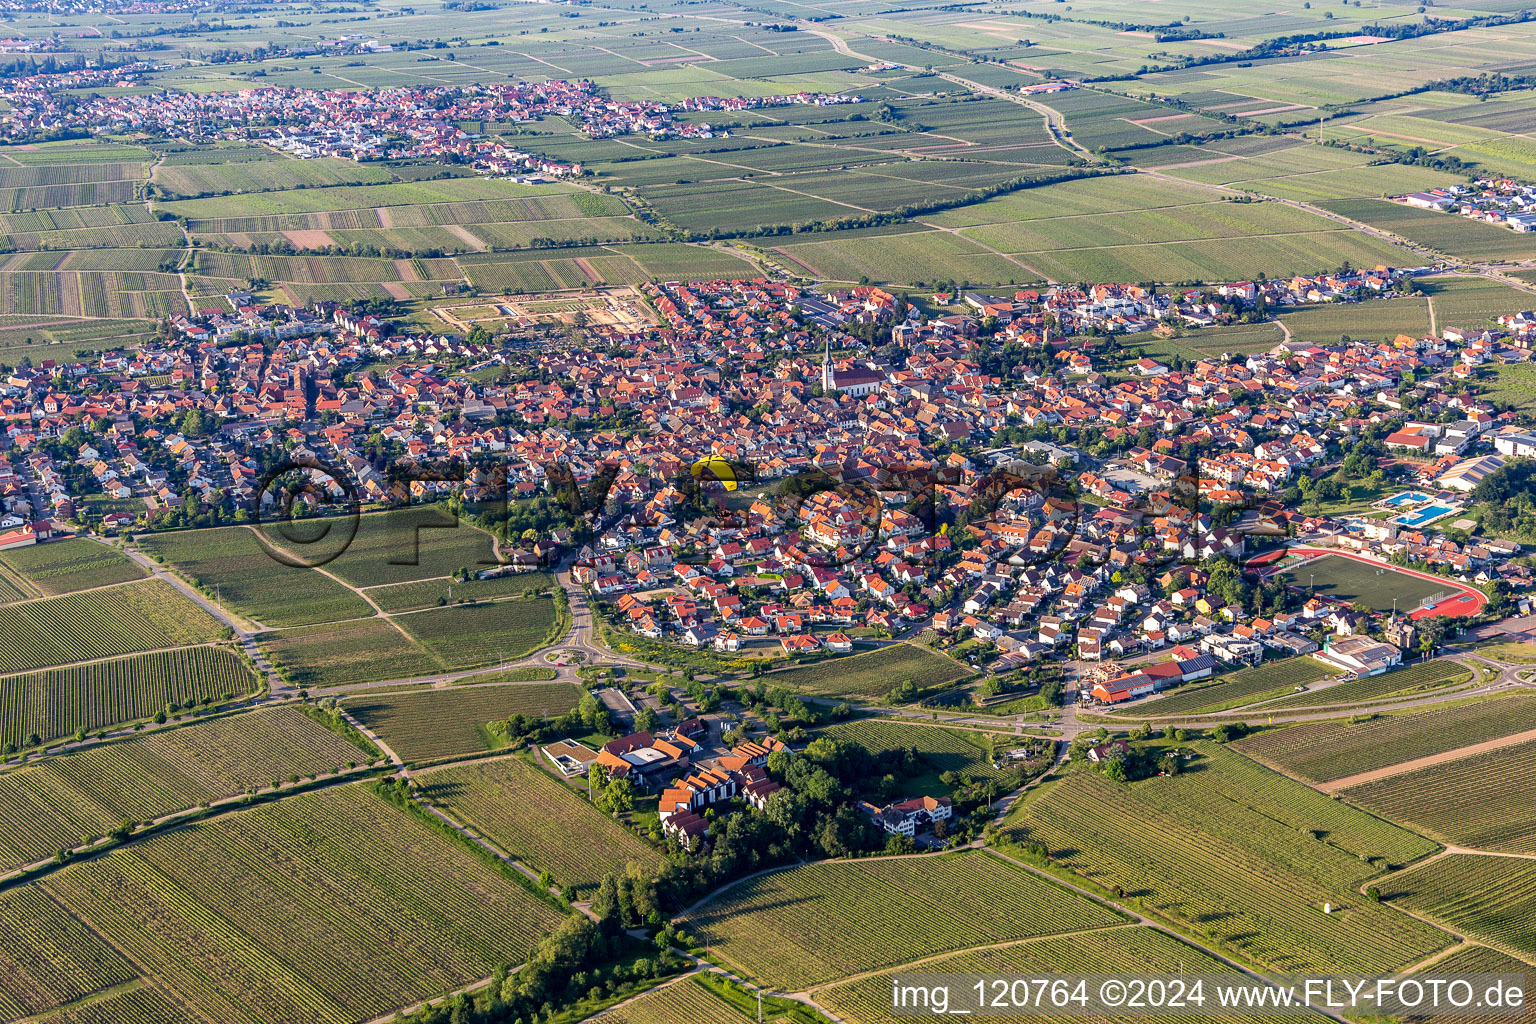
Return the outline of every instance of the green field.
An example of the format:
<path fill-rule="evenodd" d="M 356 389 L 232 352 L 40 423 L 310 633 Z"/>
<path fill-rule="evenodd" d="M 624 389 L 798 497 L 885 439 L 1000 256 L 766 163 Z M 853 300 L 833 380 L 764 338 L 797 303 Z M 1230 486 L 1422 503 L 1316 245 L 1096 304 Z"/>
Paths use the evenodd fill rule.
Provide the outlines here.
<path fill-rule="evenodd" d="M 374 618 L 320 624 L 260 634 L 258 641 L 273 663 L 296 686 L 313 688 L 427 676 L 444 671 L 443 664 L 386 619 Z"/>
<path fill-rule="evenodd" d="M 521 573 L 482 580 L 454 581 L 450 579 L 433 579 L 367 588 L 367 596 L 387 612 L 409 611 L 430 608 L 449 601 L 484 600 L 521 595 L 530 590 L 546 590 L 553 584 L 553 577 L 546 573 Z"/>
<path fill-rule="evenodd" d="M 694 1024 L 751 1024 L 755 1017 L 745 1016 L 709 990 L 702 982 L 687 977 L 676 983 L 662 986 L 590 1020 L 590 1024 L 673 1024 L 684 1021 Z M 765 1018 L 768 1024 L 778 1024 L 779 1018 L 770 1015 Z"/>
<path fill-rule="evenodd" d="M 145 572 L 125 556 L 96 542 L 80 538 L 69 539 L 10 551 L 0 557 L 0 565 L 25 578 L 42 594 L 50 596 L 140 579 L 145 576 Z"/>
<path fill-rule="evenodd" d="M 1536 240 L 1506 228 L 1474 221 L 1452 213 L 1439 213 L 1375 199 L 1333 201 L 1321 204 L 1331 211 L 1403 237 L 1453 256 L 1477 260 L 1528 260 L 1536 256 Z"/>
<path fill-rule="evenodd" d="M 1069 932 L 1119 923 L 1120 917 L 1073 893 L 980 851 L 936 858 L 903 858 L 804 865 L 752 878 L 729 889 L 683 919 L 682 927 L 723 961 L 761 981 L 788 991 L 950 950 L 1013 939 Z"/>
<path fill-rule="evenodd" d="M 417 777 L 426 797 L 454 818 L 536 870 L 548 870 L 560 885 L 595 886 L 607 871 L 622 875 L 628 863 L 636 862 L 649 872 L 657 869 L 662 859 L 659 852 L 595 807 L 567 785 L 517 755 L 425 772 Z"/>
<path fill-rule="evenodd" d="M 1180 688 L 1165 696 L 1124 709 L 1126 717 L 1208 714 L 1240 707 L 1290 693 L 1299 685 L 1306 685 L 1333 676 L 1336 671 L 1310 657 L 1299 657 L 1260 665 L 1216 677 L 1208 684 Z"/>
<path fill-rule="evenodd" d="M 1147 908 L 1171 917 L 1209 939 L 1276 970 L 1391 971 L 1413 963 L 1448 944 L 1450 937 L 1392 909 L 1360 899 L 1356 888 L 1391 865 L 1405 864 L 1437 849 L 1435 844 L 1272 772 L 1218 746 L 1204 745 L 1180 775 L 1123 784 L 1082 768 L 1039 789 L 1007 817 L 1015 837 L 1044 844 L 1055 862 L 1104 887 L 1117 887 L 1136 896 Z M 1324 903 L 1334 907 L 1332 916 L 1322 914 Z"/>
<path fill-rule="evenodd" d="M 531 598 L 505 600 L 441 608 L 401 615 L 393 620 L 418 640 L 429 654 L 450 669 L 467 669 L 516 660 L 554 641 L 556 628 L 566 625 L 552 596 L 543 595 Z"/>
<path fill-rule="evenodd" d="M 531 942 L 561 919 L 559 912 L 477 856 L 356 784 L 281 801 L 165 833 L 91 861 L 69 866 L 20 891 L 22 898 L 41 898 L 57 915 L 68 914 L 102 936 L 84 935 L 94 951 L 109 944 L 144 974 L 212 1019 L 237 1024 L 287 1020 L 346 1022 L 374 1017 L 486 976 L 498 965 L 521 958 Z M 77 988 L 95 992 L 124 980 L 118 956 L 93 953 L 70 961 L 88 976 Z M 35 931 L 23 916 L 20 931 Z"/>
<path fill-rule="evenodd" d="M 1531 923 L 1536 920 L 1536 862 L 1506 857 L 1452 854 L 1388 879 L 1381 886 L 1382 898 L 1434 919 L 1440 920 L 1474 938 L 1483 939 L 1536 963 L 1536 931 Z"/>
<path fill-rule="evenodd" d="M 443 577 L 466 567 L 472 572 L 498 564 L 491 537 L 435 507 L 419 507 L 361 516 L 355 535 L 342 553 L 322 567 L 357 588 Z M 318 537 L 327 524 L 295 522 L 289 526 L 290 536 L 303 538 Z M 286 547 L 305 549 L 276 537 L 275 542 Z"/>
<path fill-rule="evenodd" d="M 24 745 L 34 733 L 45 742 L 74 734 L 79 729 L 92 730 L 149 717 L 173 702 L 184 705 L 193 701 L 217 700 L 253 692 L 259 683 L 247 663 L 232 651 L 221 647 L 204 646 L 150 653 L 0 678 L 0 744 Z"/>
<path fill-rule="evenodd" d="M 1536 854 L 1536 741 L 1481 752 L 1468 757 L 1407 772 L 1344 790 L 1344 797 L 1377 814 L 1452 845 L 1507 853 Z"/>
<path fill-rule="evenodd" d="M 1136 973 L 1146 975 L 1200 974 L 1218 975 L 1230 972 L 1231 968 L 1176 937 L 1148 927 L 1133 927 L 1073 935 L 1070 940 L 1034 939 L 990 949 L 968 951 L 930 961 L 920 967 L 921 972 L 961 976 L 1013 976 L 1049 979 L 1056 975 Z M 846 1020 L 856 1020 L 866 1024 L 894 1024 L 912 1017 L 892 1013 L 892 980 L 896 972 L 882 972 L 863 979 L 832 984 L 815 991 L 817 1001 Z M 1105 1024 L 1122 1018 L 1079 1013 L 1053 1014 L 1046 1011 L 1005 1015 L 994 1009 L 987 1017 L 1008 1024 L 1023 1024 L 1028 1021 L 1055 1024 L 1077 1021 Z M 1137 1017 L 1162 1024 L 1176 1024 L 1209 1018 L 1172 1010 L 1164 1014 L 1138 1013 Z M 1251 1024 L 1263 1018 L 1223 1013 L 1222 1019 L 1238 1024 Z"/>
<path fill-rule="evenodd" d="M 1432 661 L 1418 664 L 1376 676 L 1345 682 L 1316 691 L 1293 695 L 1265 705 L 1263 711 L 1320 706 L 1348 706 L 1394 696 L 1405 697 L 1427 691 L 1457 686 L 1472 680 L 1473 673 L 1450 661 Z"/>
<path fill-rule="evenodd" d="M 567 683 L 532 684 L 488 685 L 442 690 L 437 689 L 354 695 L 345 701 L 346 709 L 385 740 L 404 760 L 416 762 L 480 752 L 492 748 L 483 727 L 486 723 L 516 714 L 547 716 L 564 714 L 577 706 L 581 691 Z"/>
<path fill-rule="evenodd" d="M 147 580 L 104 590 L 72 594 L 0 607 L 0 673 L 9 673 L 155 649 L 191 645 L 220 639 L 225 627 L 169 585 L 157 580 Z"/>
<path fill-rule="evenodd" d="M 1361 602 L 1377 612 L 1393 610 L 1395 598 L 1399 612 L 1408 613 L 1432 597 L 1453 590 L 1451 583 L 1423 579 L 1396 571 L 1392 567 L 1362 562 L 1340 555 L 1329 554 L 1277 574 L 1274 579 L 1292 588 L 1313 589 L 1317 593 L 1348 603 Z"/>
<path fill-rule="evenodd" d="M 1536 728 L 1536 699 L 1519 694 L 1495 700 L 1389 716 L 1381 716 L 1359 723 L 1337 721 L 1300 724 L 1247 737 L 1233 745 L 1236 749 L 1266 764 L 1307 781 L 1322 783 Z"/>
<path fill-rule="evenodd" d="M 356 746 L 320 725 L 295 707 L 280 707 L 160 731 L 66 755 L 58 755 L 0 774 L 0 802 L 7 810 L 9 826 L 0 841 L 0 871 L 50 857 L 60 848 L 70 848 L 100 837 L 126 819 L 145 821 L 281 780 L 324 774 L 367 758 Z"/>
<path fill-rule="evenodd" d="M 153 534 L 140 537 L 137 544 L 150 555 L 164 560 L 240 615 L 269 626 L 281 627 L 361 617 L 371 614 L 366 602 L 342 585 L 310 569 L 283 564 L 273 557 L 250 528 L 222 527 L 216 529 Z"/>
<path fill-rule="evenodd" d="M 1528 411 L 1536 409 L 1536 363 L 1509 363 L 1481 368 L 1478 377 L 1480 395 L 1490 401 L 1508 405 L 1519 410 Z"/>
<path fill-rule="evenodd" d="M 918 688 L 943 685 L 968 676 L 971 670 L 952 659 L 909 644 L 896 644 L 867 653 L 825 660 L 814 664 L 771 673 L 764 677 L 771 685 L 820 696 L 845 696 L 882 697 L 899 685 L 909 681 Z"/>

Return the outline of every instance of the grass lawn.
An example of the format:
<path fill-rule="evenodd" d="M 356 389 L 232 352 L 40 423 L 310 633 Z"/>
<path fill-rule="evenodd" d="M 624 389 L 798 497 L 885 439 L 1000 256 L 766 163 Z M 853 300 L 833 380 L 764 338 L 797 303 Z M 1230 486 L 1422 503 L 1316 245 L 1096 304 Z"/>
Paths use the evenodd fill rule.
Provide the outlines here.
<path fill-rule="evenodd" d="M 1326 555 L 1316 560 L 1278 574 L 1277 579 L 1289 586 L 1305 589 L 1311 586 L 1320 594 L 1350 603 L 1361 602 L 1378 611 L 1390 611 L 1395 597 L 1399 612 L 1410 612 L 1431 597 L 1453 589 L 1450 583 L 1426 580 L 1398 572 L 1389 567 L 1368 564 L 1338 555 Z"/>
<path fill-rule="evenodd" d="M 882 697 L 904 682 L 910 682 L 920 689 L 956 681 L 971 674 L 970 669 L 948 657 L 908 644 L 895 644 L 872 652 L 829 659 L 809 665 L 765 674 L 763 678 L 768 684 L 815 695 L 838 696 Z"/>

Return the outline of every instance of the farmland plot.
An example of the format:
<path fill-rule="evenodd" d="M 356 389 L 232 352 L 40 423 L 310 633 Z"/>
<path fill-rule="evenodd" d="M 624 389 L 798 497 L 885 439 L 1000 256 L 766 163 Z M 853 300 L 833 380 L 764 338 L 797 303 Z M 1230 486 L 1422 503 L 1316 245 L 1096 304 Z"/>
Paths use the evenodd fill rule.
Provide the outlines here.
<path fill-rule="evenodd" d="M 355 784 L 268 804 L 163 834 L 89 862 L 69 866 L 37 884 L 178 996 L 196 1006 L 210 1019 L 233 1024 L 298 1021 L 350 1024 L 484 977 L 500 964 L 519 959 L 531 943 L 562 918 L 558 911 L 472 853 Z"/>
<path fill-rule="evenodd" d="M 117 551 L 91 540 L 80 538 L 71 539 L 12 550 L 0 556 L 1 563 L 30 580 L 43 594 L 51 596 L 144 578 L 146 574 L 142 569 Z"/>
<path fill-rule="evenodd" d="M 138 974 L 128 962 L 45 893 L 32 886 L 0 892 L 0 931 L 7 939 L 0 947 L 0 1018 L 11 1020 L 50 1010 L 102 990 L 131 981 Z"/>
<path fill-rule="evenodd" d="M 467 669 L 515 660 L 551 642 L 554 638 L 551 634 L 561 619 L 551 596 L 541 595 L 534 598 L 503 600 L 471 605 L 460 605 L 401 615 L 394 620 L 419 641 L 429 653 L 450 669 Z"/>
<path fill-rule="evenodd" d="M 1032 978 L 1081 973 L 1164 975 L 1177 973 L 1224 974 L 1232 969 L 1178 939 L 1151 928 L 1139 927 L 1076 934 L 1068 941 L 1045 939 L 1030 940 L 998 948 L 963 952 L 921 965 L 922 972 L 962 975 L 1019 975 Z M 817 1000 L 844 1018 L 865 1024 L 894 1024 L 911 1018 L 891 1014 L 891 988 L 893 972 L 885 972 L 863 979 L 833 984 L 815 992 Z M 1063 1024 L 1074 1021 L 1109 1024 L 1118 1017 L 1038 1014 L 988 1016 L 1001 1024 Z M 1158 1024 L 1182 1024 L 1197 1019 L 1177 1012 L 1140 1017 Z M 1252 1024 L 1265 1018 L 1223 1015 L 1221 1019 L 1236 1024 Z"/>
<path fill-rule="evenodd" d="M 563 715 L 576 707 L 582 691 L 568 683 L 535 684 L 488 685 L 442 690 L 437 689 L 360 695 L 346 699 L 346 710 L 381 736 L 404 760 L 416 762 L 485 751 L 491 747 L 483 725 L 518 714 L 540 717 Z"/>
<path fill-rule="evenodd" d="M 1458 707 L 1433 709 L 1397 716 L 1374 718 L 1363 723 L 1331 722 L 1306 723 L 1245 738 L 1233 746 L 1250 757 L 1311 782 L 1322 783 L 1536 728 L 1536 697 L 1515 695 Z"/>
<path fill-rule="evenodd" d="M 945 729 L 879 719 L 866 719 L 829 726 L 820 735 L 857 744 L 875 753 L 911 748 L 937 772 L 954 771 L 979 779 L 1001 777 L 1005 772 L 994 767 L 985 734 L 954 729 Z M 1012 744 L 1008 738 L 1000 737 L 1004 748 Z"/>
<path fill-rule="evenodd" d="M 970 674 L 969 669 L 950 658 L 909 644 L 895 644 L 868 653 L 826 660 L 814 664 L 773 673 L 767 678 L 771 684 L 814 695 L 853 695 L 879 698 L 907 680 L 920 688 L 956 681 Z"/>
<path fill-rule="evenodd" d="M 205 590 L 215 590 L 219 599 L 240 614 L 274 628 L 369 616 L 371 612 L 366 602 L 342 585 L 310 569 L 282 564 L 272 557 L 252 531 L 242 527 L 223 527 L 215 529 L 152 534 L 140 537 L 138 546 L 170 563 Z"/>
<path fill-rule="evenodd" d="M 1478 753 L 1455 761 L 1425 767 L 1343 790 L 1345 798 L 1389 819 L 1453 845 L 1511 853 L 1536 854 L 1536 746 L 1535 741 Z"/>
<path fill-rule="evenodd" d="M 681 1021 L 690 1024 L 750 1024 L 755 1018 L 745 1016 L 691 977 L 658 988 L 592 1019 L 589 1024 L 676 1024 Z"/>
<path fill-rule="evenodd" d="M 1090 771 L 1076 770 L 1032 799 L 1010 822 L 1027 827 L 1027 839 L 1046 844 L 1055 860 L 1100 885 L 1135 892 L 1146 905 L 1180 920 L 1258 962 L 1282 971 L 1321 969 L 1367 973 L 1402 968 L 1443 947 L 1449 937 L 1411 918 L 1358 897 L 1357 886 L 1390 864 L 1404 864 L 1437 848 L 1433 843 L 1338 802 L 1214 745 L 1200 748 L 1204 758 L 1179 775 L 1122 785 Z M 1325 918 L 1323 904 L 1331 903 L 1337 912 Z"/>
<path fill-rule="evenodd" d="M 374 618 L 321 624 L 262 634 L 257 638 L 273 663 L 283 671 L 296 686 L 311 688 L 431 675 L 442 670 L 443 664 L 384 619 Z"/>
<path fill-rule="evenodd" d="M 536 870 L 548 870 L 561 885 L 595 886 L 606 872 L 623 873 L 627 863 L 638 862 L 649 872 L 660 866 L 662 856 L 628 829 L 591 805 L 583 796 L 518 755 L 426 772 L 418 777 L 426 796 L 446 812 Z"/>
<path fill-rule="evenodd" d="M 1406 695 L 1456 686 L 1470 680 L 1473 674 L 1452 661 L 1439 661 L 1419 664 L 1377 676 L 1344 683 L 1315 692 L 1297 694 L 1265 705 L 1264 710 L 1318 706 L 1344 706 L 1383 698 L 1396 694 Z"/>
<path fill-rule="evenodd" d="M 343 553 L 324 567 L 354 586 L 363 587 L 447 576 L 465 567 L 473 571 L 499 564 L 489 535 L 434 507 L 417 507 L 360 517 L 357 532 Z M 297 522 L 287 528 L 296 536 L 324 529 L 329 524 L 319 520 L 312 524 Z M 285 544 L 280 535 L 273 534 L 274 543 Z"/>
<path fill-rule="evenodd" d="M 55 852 L 101 836 L 125 819 L 145 821 L 297 775 L 305 777 L 329 772 L 366 758 L 356 746 L 320 725 L 294 706 L 191 724 L 40 761 L 0 775 L 0 806 L 5 806 L 10 827 L 0 838 L 0 871 L 47 858 Z"/>
<path fill-rule="evenodd" d="M 68 595 L 0 607 L 0 672 L 16 672 L 44 666 L 61 665 L 164 647 L 188 646 L 217 639 L 225 632 L 220 623 L 167 584 L 157 580 L 148 580 L 109 589 Z"/>
<path fill-rule="evenodd" d="M 1388 879 L 1381 886 L 1382 898 L 1424 915 L 1441 920 L 1472 937 L 1487 939 L 1536 964 L 1536 862 L 1524 859 L 1454 853 Z"/>
<path fill-rule="evenodd" d="M 908 858 L 810 864 L 751 878 L 725 891 L 685 917 L 682 926 L 726 961 L 758 979 L 790 992 L 871 969 L 894 965 L 944 951 L 1006 940 L 1081 930 L 1119 923 L 1119 916 L 1069 891 L 980 851 L 933 858 Z"/>
<path fill-rule="evenodd" d="M 23 744 L 34 734 L 47 741 L 74 734 L 80 728 L 88 731 L 152 716 L 172 702 L 181 704 L 247 694 L 257 689 L 258 681 L 246 662 L 230 650 L 220 647 L 203 646 L 151 653 L 0 678 L 0 743 Z"/>
<path fill-rule="evenodd" d="M 1310 657 L 1301 657 L 1253 667 L 1221 676 L 1213 684 L 1179 689 L 1168 695 L 1124 709 L 1124 714 L 1129 717 L 1150 715 L 1157 716 L 1210 713 L 1289 693 L 1297 686 L 1316 682 L 1335 674 L 1328 667 Z"/>

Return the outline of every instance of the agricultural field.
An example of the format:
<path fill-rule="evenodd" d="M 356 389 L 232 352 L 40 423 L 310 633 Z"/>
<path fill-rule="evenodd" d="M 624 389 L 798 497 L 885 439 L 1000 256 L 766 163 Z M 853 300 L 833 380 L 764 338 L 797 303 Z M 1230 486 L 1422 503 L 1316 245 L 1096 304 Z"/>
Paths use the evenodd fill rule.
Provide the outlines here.
<path fill-rule="evenodd" d="M 26 579 L 41 595 L 52 596 L 141 579 L 146 575 L 142 569 L 120 553 L 97 542 L 81 538 L 70 539 L 11 550 L 0 556 L 0 576 L 7 570 Z"/>
<path fill-rule="evenodd" d="M 707 942 L 716 956 L 755 979 L 787 991 L 970 946 L 1119 924 L 1119 916 L 1073 893 L 979 850 L 933 858 L 908 858 L 811 864 L 758 876 L 733 886 L 684 918 L 681 925 L 697 942 Z M 926 922 L 921 929 L 911 927 L 914 920 Z"/>
<path fill-rule="evenodd" d="M 896 687 L 908 681 L 920 689 L 952 683 L 971 674 L 971 670 L 953 659 L 910 644 L 895 644 L 867 653 L 829 659 L 810 665 L 774 672 L 764 678 L 771 684 L 799 692 L 822 696 L 860 696 L 874 698 L 883 697 Z"/>
<path fill-rule="evenodd" d="M 1536 239 L 1504 228 L 1471 220 L 1455 214 L 1423 210 L 1380 199 L 1333 200 L 1320 204 L 1330 211 L 1402 237 L 1452 256 L 1468 259 L 1521 261 L 1536 258 Z"/>
<path fill-rule="evenodd" d="M 489 974 L 496 965 L 520 959 L 531 942 L 561 919 L 560 912 L 466 849 L 357 784 L 271 803 L 159 835 L 92 861 L 71 865 L 20 891 L 45 895 L 90 927 L 178 998 L 197 1006 L 211 1019 L 237 1024 L 296 1019 L 338 1024 L 387 1014 L 399 1005 L 435 995 Z"/>
<path fill-rule="evenodd" d="M 440 608 L 400 615 L 392 620 L 420 642 L 430 656 L 440 661 L 449 669 L 468 669 L 516 660 L 557 639 L 556 631 L 567 629 L 569 622 L 550 595 L 518 598 Z"/>
<path fill-rule="evenodd" d="M 625 1004 L 591 1019 L 590 1024 L 674 1024 L 683 1020 L 691 1024 L 751 1024 L 755 1018 L 743 1015 L 694 978 L 686 977 L 674 983 L 659 987 Z M 766 1017 L 766 1024 L 776 1024 L 775 1017 Z"/>
<path fill-rule="evenodd" d="M 1536 409 L 1536 363 L 1512 363 L 1481 368 L 1478 376 L 1480 396 L 1490 401 L 1525 411 Z"/>
<path fill-rule="evenodd" d="M 1323 345 L 1338 345 L 1344 336 L 1365 341 L 1389 340 L 1403 334 L 1418 338 L 1430 331 L 1429 301 L 1420 297 L 1397 297 L 1391 299 L 1357 303 L 1334 303 L 1289 310 L 1280 315 L 1280 319 L 1290 331 L 1293 342 Z"/>
<path fill-rule="evenodd" d="M 295 686 L 313 689 L 347 684 L 433 675 L 444 670 L 444 665 L 393 624 L 395 619 L 371 618 L 319 624 L 260 634 L 258 641 L 273 663 Z"/>
<path fill-rule="evenodd" d="M 1458 930 L 1536 964 L 1536 862 L 1526 859 L 1453 853 L 1383 881 L 1381 898 L 1433 919 L 1442 920 Z"/>
<path fill-rule="evenodd" d="M 1455 687 L 1472 680 L 1472 672 L 1451 661 L 1434 661 L 1422 663 L 1376 676 L 1346 682 L 1317 691 L 1293 695 L 1263 706 L 1265 711 L 1318 706 L 1350 706 L 1394 696 L 1406 698 L 1428 691 Z"/>
<path fill-rule="evenodd" d="M 436 607 L 442 604 L 464 601 L 482 601 L 525 595 L 530 591 L 544 591 L 553 585 L 553 577 L 546 572 L 513 574 L 481 580 L 456 581 L 439 578 L 365 588 L 368 597 L 386 612 L 410 611 Z"/>
<path fill-rule="evenodd" d="M 0 839 L 0 871 L 48 858 L 61 848 L 70 848 L 99 837 L 125 819 L 144 821 L 298 776 L 322 775 L 367 759 L 363 752 L 295 707 L 287 706 L 166 729 L 70 754 L 55 756 L 0 773 L 0 805 L 7 809 L 9 827 Z"/>
<path fill-rule="evenodd" d="M 1005 773 L 994 767 L 987 734 L 877 719 L 867 719 L 831 725 L 819 734 L 832 739 L 855 743 L 877 754 L 897 750 L 913 749 L 929 771 L 916 779 L 903 781 L 904 789 L 933 796 L 947 796 L 951 791 L 937 777 L 942 773 L 952 771 L 978 779 L 999 777 Z M 1005 750 L 1014 745 L 1010 737 L 998 736 L 999 750 Z"/>
<path fill-rule="evenodd" d="M 192 645 L 219 639 L 225 632 L 224 626 L 170 586 L 158 580 L 147 580 L 107 589 L 0 606 L 0 673 L 10 673 L 155 649 Z"/>
<path fill-rule="evenodd" d="M 1327 597 L 1348 603 L 1362 602 L 1377 612 L 1392 610 L 1395 598 L 1399 612 L 1410 612 L 1431 598 L 1455 590 L 1452 583 L 1424 579 L 1396 571 L 1391 567 L 1367 563 L 1343 556 L 1329 554 L 1277 574 L 1274 578 L 1288 586 L 1306 591 L 1310 588 Z"/>
<path fill-rule="evenodd" d="M 1192 974 L 1221 975 L 1232 969 L 1176 937 L 1148 927 L 1134 927 L 1076 934 L 1069 940 L 1031 939 L 995 948 L 968 951 L 926 962 L 920 969 L 925 973 L 954 975 L 1048 977 L 1064 974 L 1112 974 L 1169 975 L 1187 971 Z M 896 1024 L 911 1017 L 894 1015 L 891 1009 L 892 972 L 882 972 L 866 978 L 830 984 L 815 991 L 817 1001 L 846 1020 L 856 1020 L 864 1024 Z M 989 1019 L 1006 1024 L 1064 1024 L 1070 1020 L 1106 1024 L 1118 1019 L 1085 1014 L 1057 1015 L 1033 1013 L 1026 1015 L 989 1014 Z M 1177 1012 L 1164 1015 L 1137 1014 L 1143 1019 L 1160 1024 L 1176 1024 L 1194 1019 Z M 1262 1018 L 1222 1014 L 1222 1019 L 1238 1024 L 1253 1024 Z"/>
<path fill-rule="evenodd" d="M 621 874 L 632 861 L 653 872 L 663 860 L 658 851 L 588 802 L 583 795 L 517 755 L 424 772 L 416 777 L 426 799 L 538 872 L 548 870 L 559 885 L 596 886 L 606 872 Z"/>
<path fill-rule="evenodd" d="M 1509 975 L 1529 973 L 1531 965 L 1488 947 L 1468 945 L 1414 973 L 1429 977 L 1436 976 L 1434 972 L 1446 972 L 1442 976 L 1449 977 L 1477 974 L 1498 974 Z M 1406 1024 L 1428 1024 L 1432 1020 L 1445 1024 L 1497 1024 L 1503 1015 L 1494 1010 L 1488 1013 L 1446 1014 L 1403 1018 Z"/>
<path fill-rule="evenodd" d="M 447 576 L 465 567 L 472 572 L 498 564 L 491 537 L 435 507 L 425 506 L 360 516 L 355 535 L 342 553 L 322 567 L 354 587 L 367 587 Z M 295 522 L 286 525 L 286 536 L 294 538 L 323 537 L 323 530 L 334 524 L 319 520 L 314 523 Z M 274 528 L 267 530 L 274 544 L 288 547 L 290 543 Z M 298 550 L 305 550 L 304 545 L 294 544 Z"/>
<path fill-rule="evenodd" d="M 1263 664 L 1216 677 L 1210 684 L 1179 688 L 1166 695 L 1125 708 L 1122 713 L 1128 717 L 1208 714 L 1237 708 L 1292 693 L 1296 686 L 1309 684 L 1334 676 L 1336 671 L 1310 657 L 1299 657 Z"/>
<path fill-rule="evenodd" d="M 1480 647 L 1476 650 L 1479 655 L 1509 664 L 1536 664 L 1536 643 L 1527 642 L 1521 643 L 1509 642 Z"/>
<path fill-rule="evenodd" d="M 138 546 L 148 554 L 167 563 L 238 614 L 269 627 L 284 627 L 370 616 L 369 605 L 348 588 L 310 569 L 283 564 L 275 559 L 252 530 L 245 527 L 221 527 L 216 529 L 148 534 L 138 537 Z"/>
<path fill-rule="evenodd" d="M 0 1018 L 15 1020 L 54 1009 L 102 991 L 132 982 L 138 974 L 128 961 L 38 887 L 23 887 L 0 892 L 0 925 L 8 939 L 0 948 Z"/>
<path fill-rule="evenodd" d="M 1388 868 L 1409 863 L 1438 849 L 1434 843 L 1323 795 L 1215 745 L 1203 745 L 1179 775 L 1149 778 L 1127 786 L 1082 768 L 1040 788 L 1011 810 L 1006 822 L 1015 838 L 1045 844 L 1055 862 L 1101 886 L 1136 893 L 1142 904 L 1255 961 L 1278 971 L 1326 970 L 1367 973 L 1400 969 L 1447 945 L 1451 937 L 1390 908 L 1369 903 L 1358 895 L 1358 887 Z M 1324 903 L 1334 907 L 1332 916 L 1322 914 Z"/>
<path fill-rule="evenodd" d="M 1233 748 L 1282 772 L 1319 784 L 1519 733 L 1536 727 L 1536 699 L 1525 695 L 1513 695 L 1493 700 L 1390 716 L 1380 716 L 1358 723 L 1340 721 L 1305 723 L 1248 737 L 1234 743 Z"/>
<path fill-rule="evenodd" d="M 34 734 L 44 742 L 72 735 L 79 729 L 91 731 L 152 716 L 169 704 L 214 701 L 252 693 L 259 687 L 256 676 L 240 656 L 224 647 L 203 646 L 156 652 L 0 678 L 0 745 L 25 745 Z"/>
<path fill-rule="evenodd" d="M 1341 791 L 1345 798 L 1379 815 L 1454 846 L 1508 853 L 1536 854 L 1536 747 L 1535 741 L 1470 754 L 1466 758 L 1416 769 Z"/>
<path fill-rule="evenodd" d="M 562 715 L 576 708 L 582 692 L 569 683 L 527 683 L 506 685 L 492 684 L 446 689 L 429 689 L 362 694 L 345 699 L 346 710 L 376 733 L 407 762 L 422 762 L 491 750 L 495 745 L 483 728 L 486 723 L 519 714 L 541 717 Z"/>

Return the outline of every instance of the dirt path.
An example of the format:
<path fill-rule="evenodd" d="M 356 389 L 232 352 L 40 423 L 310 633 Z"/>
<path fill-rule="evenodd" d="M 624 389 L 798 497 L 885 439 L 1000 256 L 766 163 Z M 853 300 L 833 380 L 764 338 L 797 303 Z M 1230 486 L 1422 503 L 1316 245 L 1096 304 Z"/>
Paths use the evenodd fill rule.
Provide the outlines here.
<path fill-rule="evenodd" d="M 1459 748 L 1334 780 L 1315 787 L 1322 792 L 1331 794 L 1349 788 L 1423 768 L 1485 753 L 1505 747 L 1536 740 L 1536 728 L 1519 733 Z"/>
<path fill-rule="evenodd" d="M 488 245 L 462 225 L 445 225 L 445 229 L 464 242 L 476 252 L 482 252 L 487 251 Z"/>

